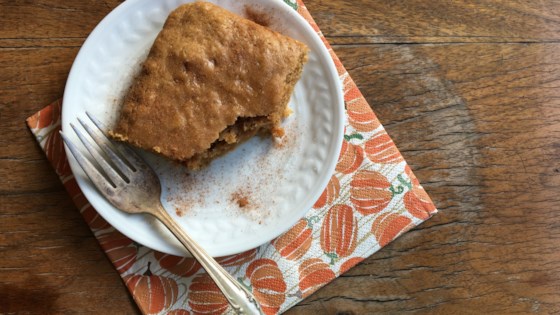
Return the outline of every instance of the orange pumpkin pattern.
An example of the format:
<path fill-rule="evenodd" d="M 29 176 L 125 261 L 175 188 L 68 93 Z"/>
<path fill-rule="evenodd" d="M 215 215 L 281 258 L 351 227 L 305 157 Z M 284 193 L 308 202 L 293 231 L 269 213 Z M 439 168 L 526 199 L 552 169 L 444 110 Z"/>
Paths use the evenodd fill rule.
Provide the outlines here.
<path fill-rule="evenodd" d="M 335 273 L 333 272 L 328 264 L 317 258 L 312 258 L 304 261 L 299 267 L 299 287 L 302 293 L 302 297 L 305 298 L 310 295 L 321 287 L 328 283 L 335 278 Z"/>
<path fill-rule="evenodd" d="M 376 116 L 371 109 L 363 97 L 360 97 L 346 102 L 347 113 L 348 117 L 348 121 L 351 126 L 358 131 L 363 132 L 370 132 L 376 129 L 380 126 L 380 123 Z"/>
<path fill-rule="evenodd" d="M 300 219 L 298 223 L 287 232 L 276 239 L 272 243 L 281 256 L 289 260 L 297 260 L 304 256 L 310 248 L 312 241 L 312 230 L 308 226 L 308 221 L 305 219 Z"/>
<path fill-rule="evenodd" d="M 405 165 L 405 167 L 404 171 L 406 175 L 407 175 L 411 182 L 412 186 L 419 186 L 420 184 L 419 180 L 417 178 L 413 172 L 409 165 Z"/>
<path fill-rule="evenodd" d="M 366 215 L 377 213 L 385 209 L 392 199 L 392 194 L 389 189 L 391 186 L 386 177 L 379 172 L 367 170 L 360 170 L 355 174 L 350 183 L 351 189 L 350 193 L 351 197 L 350 200 L 361 214 Z"/>
<path fill-rule="evenodd" d="M 426 220 L 432 216 L 436 212 L 436 208 L 435 206 L 426 192 L 420 185 L 418 180 L 408 165 L 405 165 L 405 173 L 409 178 L 411 182 L 411 189 L 405 193 L 403 200 L 405 207 L 411 215 L 417 218 L 422 220 Z"/>
<path fill-rule="evenodd" d="M 249 278 L 253 289 L 253 293 L 255 297 L 259 302 L 264 313 L 267 314 L 276 314 L 285 300 L 285 292 L 287 287 L 283 277 L 282 271 L 278 267 L 277 263 L 270 259 L 258 259 L 251 263 L 246 270 L 246 277 Z"/>
<path fill-rule="evenodd" d="M 321 247 L 327 256 L 331 258 L 333 263 L 336 259 L 347 256 L 354 252 L 357 245 L 357 238 L 358 230 L 357 221 L 350 206 L 340 204 L 331 207 L 327 213 L 322 226 L 320 237 L 320 241 Z"/>
<path fill-rule="evenodd" d="M 390 164 L 402 162 L 403 160 L 402 156 L 387 133 L 383 131 L 378 133 L 368 140 L 365 145 L 365 151 L 367 158 L 371 161 L 375 163 L 379 163 Z"/>
<path fill-rule="evenodd" d="M 333 175 L 329 181 L 326 188 L 325 189 L 319 198 L 315 203 L 313 207 L 316 208 L 321 208 L 328 204 L 333 204 L 334 200 L 338 198 L 340 193 L 340 183 L 336 175 Z"/>
<path fill-rule="evenodd" d="M 47 129 L 60 123 L 61 116 L 62 100 L 58 100 L 48 106 L 26 120 L 28 127 L 33 130 Z"/>
<path fill-rule="evenodd" d="M 229 306 L 228 302 L 219 289 L 207 273 L 198 275 L 194 278 L 188 290 L 188 304 L 194 314 L 219 315 L 225 313 Z"/>
<path fill-rule="evenodd" d="M 411 219 L 405 216 L 394 213 L 384 213 L 377 218 L 373 223 L 371 227 L 371 232 L 375 237 L 381 247 L 385 246 L 387 244 L 399 235 L 403 231 L 409 227 L 412 223 Z"/>
<path fill-rule="evenodd" d="M 251 261 L 255 258 L 257 250 L 255 249 L 251 249 L 253 250 L 246 251 L 242 253 L 228 256 L 221 257 L 216 259 L 222 266 L 239 266 L 246 263 Z"/>
<path fill-rule="evenodd" d="M 342 264 L 341 265 L 339 270 L 339 274 L 343 274 L 347 272 L 350 269 L 365 259 L 362 257 L 353 257 L 349 259 Z"/>
<path fill-rule="evenodd" d="M 113 230 L 109 232 L 99 235 L 98 238 L 101 246 L 109 258 L 115 266 L 118 272 L 122 273 L 128 271 L 136 262 L 136 258 L 138 250 L 137 246 L 128 238 L 116 230 Z"/>
<path fill-rule="evenodd" d="M 406 208 L 410 214 L 419 219 L 424 220 L 428 219 L 436 210 L 435 206 L 432 202 L 430 198 L 424 189 L 418 186 L 414 186 L 411 190 L 406 193 L 403 200 Z"/>
<path fill-rule="evenodd" d="M 94 229 L 98 230 L 107 228 L 110 226 L 108 222 L 103 219 L 99 214 L 91 205 L 91 204 L 88 203 L 80 210 L 82 215 L 88 224 Z"/>
<path fill-rule="evenodd" d="M 363 97 L 361 93 L 350 76 L 346 75 L 343 80 L 342 84 L 343 84 L 344 96 L 344 100 L 347 104 L 349 102 Z"/>
<path fill-rule="evenodd" d="M 357 98 L 361 96 L 361 93 L 358 94 L 359 90 L 352 79 L 348 74 L 344 74 L 339 78 L 341 79 L 344 93 L 344 101 L 350 101 Z"/>
<path fill-rule="evenodd" d="M 364 159 L 364 151 L 361 147 L 344 140 L 342 146 L 341 151 L 338 162 L 336 167 L 336 171 L 340 173 L 347 174 L 353 173 L 359 168 L 362 163 Z"/>
<path fill-rule="evenodd" d="M 297 222 L 293 228 L 277 239 L 256 249 L 218 259 L 221 264 L 227 267 L 234 277 L 253 291 L 268 315 L 283 312 L 319 288 L 361 261 L 414 225 L 428 218 L 436 212 L 435 207 L 387 134 L 355 84 L 309 14 L 301 0 L 284 0 L 291 6 L 297 9 L 319 35 L 333 60 L 343 85 L 347 122 L 344 139 L 335 172 L 332 176 L 326 189 L 305 218 Z M 206 273 L 192 259 L 160 254 L 133 242 L 112 228 L 86 200 L 70 170 L 59 134 L 62 102 L 59 100 L 29 118 L 27 124 L 43 149 L 73 200 L 125 282 L 130 292 L 144 314 L 223 314 L 230 310 L 227 301 Z M 386 178 L 399 180 L 391 186 Z"/>
<path fill-rule="evenodd" d="M 161 267 L 173 273 L 178 276 L 183 277 L 188 277 L 193 275 L 201 269 L 201 265 L 193 258 L 189 257 L 181 257 L 165 254 L 155 251 L 154 254 L 155 259 L 157 260 Z"/>
<path fill-rule="evenodd" d="M 90 227 L 96 231 L 99 230 L 105 229 L 110 227 L 109 223 L 103 219 L 93 207 L 89 203 L 85 197 L 81 192 L 77 192 L 73 200 L 75 204 L 81 213 L 84 218 L 86 222 Z M 77 184 L 73 178 L 72 180 L 77 188 Z M 68 186 L 66 185 L 66 186 L 68 190 Z"/>
<path fill-rule="evenodd" d="M 67 159 L 56 159 L 52 157 L 57 156 L 65 156 L 64 144 L 62 139 L 59 134 L 61 127 L 59 126 L 53 129 L 47 136 L 46 142 L 44 148 L 45 152 L 53 167 L 59 176 L 67 176 L 71 173 L 69 164 Z"/>
<path fill-rule="evenodd" d="M 72 197 L 75 198 L 79 195 L 83 195 L 74 177 L 72 176 L 70 176 L 64 183 L 65 188 Z M 77 204 L 76 204 L 76 205 L 80 206 Z"/>
<path fill-rule="evenodd" d="M 150 263 L 148 263 L 147 271 L 142 275 L 137 274 L 128 276 L 123 279 L 144 314 L 156 314 L 169 309 L 176 302 L 178 295 L 178 287 L 176 281 L 170 278 L 153 275 L 150 270 Z"/>

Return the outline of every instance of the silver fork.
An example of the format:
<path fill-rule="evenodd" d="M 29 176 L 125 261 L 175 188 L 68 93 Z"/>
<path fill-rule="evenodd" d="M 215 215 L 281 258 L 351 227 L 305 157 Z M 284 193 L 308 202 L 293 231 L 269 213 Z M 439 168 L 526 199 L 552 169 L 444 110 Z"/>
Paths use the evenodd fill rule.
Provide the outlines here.
<path fill-rule="evenodd" d="M 237 314 L 262 314 L 262 310 L 251 292 L 238 282 L 226 271 L 198 244 L 178 225 L 163 207 L 160 200 L 161 196 L 161 185 L 158 177 L 148 164 L 135 152 L 124 144 L 111 142 L 108 138 L 101 123 L 86 111 L 87 115 L 96 127 L 92 128 L 89 124 L 78 118 L 79 122 L 103 153 L 96 149 L 90 140 L 74 125 L 70 124 L 76 134 L 94 159 L 104 172 L 102 172 L 87 158 L 78 149 L 61 131 L 62 138 L 81 167 L 97 188 L 115 207 L 123 211 L 134 214 L 144 213 L 152 215 L 165 225 L 203 267 L 221 290 Z"/>

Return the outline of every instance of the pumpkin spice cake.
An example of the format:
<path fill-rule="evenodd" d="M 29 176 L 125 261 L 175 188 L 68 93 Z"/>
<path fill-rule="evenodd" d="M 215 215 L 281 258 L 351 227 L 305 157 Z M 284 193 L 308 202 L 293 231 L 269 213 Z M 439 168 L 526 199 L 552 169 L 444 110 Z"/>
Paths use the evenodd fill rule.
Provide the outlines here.
<path fill-rule="evenodd" d="M 258 134 L 267 134 L 280 138 L 284 133 L 280 122 L 289 112 L 287 105 L 307 59 L 307 47 L 302 43 L 243 18 L 217 6 L 206 2 L 193 2 L 179 7 L 170 14 L 162 30 L 157 37 L 139 73 L 124 100 L 123 107 L 115 128 L 111 133 L 113 138 L 157 153 L 183 163 L 190 169 L 201 169 L 213 159 L 229 151 L 238 144 Z"/>

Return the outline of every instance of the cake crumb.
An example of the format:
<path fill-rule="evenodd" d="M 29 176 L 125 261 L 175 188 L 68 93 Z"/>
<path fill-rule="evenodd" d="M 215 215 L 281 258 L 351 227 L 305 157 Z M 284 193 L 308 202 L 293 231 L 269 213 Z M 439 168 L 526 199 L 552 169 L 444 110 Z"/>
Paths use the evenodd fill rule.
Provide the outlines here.
<path fill-rule="evenodd" d="M 184 211 L 181 209 L 177 207 L 176 206 L 175 211 L 176 215 L 180 217 L 184 216 L 185 215 L 185 211 Z"/>
<path fill-rule="evenodd" d="M 286 118 L 290 116 L 294 111 L 289 107 L 287 105 L 283 113 L 283 118 Z"/>
<path fill-rule="evenodd" d="M 237 202 L 239 206 L 240 207 L 242 208 L 250 204 L 249 203 L 249 202 L 247 197 L 242 197 L 238 199 L 237 198 Z"/>
<path fill-rule="evenodd" d="M 239 208 L 247 208 L 252 205 L 248 196 L 249 195 L 246 191 L 242 190 L 237 191 L 231 195 L 231 200 L 239 206 Z"/>

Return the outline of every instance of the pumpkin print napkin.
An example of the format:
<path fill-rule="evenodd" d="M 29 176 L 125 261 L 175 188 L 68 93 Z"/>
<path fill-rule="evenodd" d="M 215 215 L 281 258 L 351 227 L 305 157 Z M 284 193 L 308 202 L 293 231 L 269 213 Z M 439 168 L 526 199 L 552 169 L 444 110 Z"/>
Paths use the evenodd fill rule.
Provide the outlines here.
<path fill-rule="evenodd" d="M 436 212 L 436 208 L 340 62 L 319 30 L 303 3 L 286 0 L 288 4 L 298 11 L 322 38 L 334 61 L 343 84 L 347 121 L 343 144 L 336 170 L 323 193 L 308 214 L 287 232 L 271 242 L 246 252 L 217 259 L 239 282 L 251 289 L 267 315 L 285 311 L 380 249 L 398 236 L 427 219 Z M 217 287 L 197 262 L 190 258 L 178 257 L 160 253 L 135 243 L 110 226 L 88 202 L 80 190 L 70 170 L 59 131 L 61 127 L 61 101 L 59 100 L 27 119 L 27 123 L 81 213 L 126 284 L 143 314 L 218 314 L 231 313 L 228 303 Z"/>

